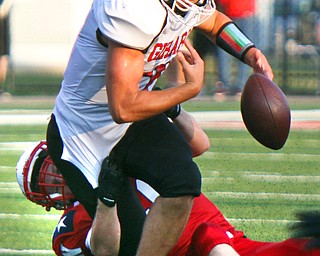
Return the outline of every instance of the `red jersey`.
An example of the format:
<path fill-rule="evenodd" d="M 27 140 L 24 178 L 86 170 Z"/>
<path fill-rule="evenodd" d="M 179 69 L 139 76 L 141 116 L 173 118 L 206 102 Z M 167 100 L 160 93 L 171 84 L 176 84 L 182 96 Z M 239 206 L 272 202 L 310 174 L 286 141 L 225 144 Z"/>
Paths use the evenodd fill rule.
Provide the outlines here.
<path fill-rule="evenodd" d="M 76 202 L 66 209 L 60 219 L 54 231 L 52 241 L 52 247 L 56 255 L 60 256 L 75 255 L 92 255 L 85 245 L 86 236 L 92 225 L 92 220 L 82 205 Z"/>
<path fill-rule="evenodd" d="M 298 239 L 290 239 L 280 242 L 266 242 L 256 241 L 246 238 L 243 232 L 235 229 L 235 227 L 229 223 L 218 208 L 207 198 L 203 194 L 195 198 L 191 213 L 186 227 L 177 243 L 167 256 L 207 256 L 212 249 L 219 243 L 229 244 L 238 252 L 240 256 L 308 256 L 320 256 L 320 250 L 305 251 L 304 247 L 308 240 Z M 53 249 L 57 255 L 61 255 L 65 256 L 72 255 L 91 255 L 89 251 L 85 246 L 85 242 L 87 234 L 91 227 L 92 221 L 82 205 L 78 203 L 73 203 L 63 214 L 53 234 Z M 135 180 L 134 184 L 139 198 L 147 213 L 158 195 L 150 186 L 143 182 Z"/>
<path fill-rule="evenodd" d="M 254 15 L 255 13 L 255 0 L 220 0 L 216 1 L 219 6 L 221 11 L 232 19 L 236 19 L 250 17 Z"/>

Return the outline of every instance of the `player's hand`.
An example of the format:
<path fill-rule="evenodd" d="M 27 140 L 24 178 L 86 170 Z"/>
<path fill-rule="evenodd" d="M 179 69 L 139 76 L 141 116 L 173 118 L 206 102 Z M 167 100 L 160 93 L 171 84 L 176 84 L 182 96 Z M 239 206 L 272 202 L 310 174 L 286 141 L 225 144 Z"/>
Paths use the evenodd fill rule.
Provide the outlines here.
<path fill-rule="evenodd" d="M 266 76 L 270 79 L 273 80 L 274 76 L 272 69 L 267 60 L 267 59 L 259 49 L 255 48 L 250 48 L 245 57 L 245 63 L 246 63 L 253 68 L 255 73 L 260 73 Z"/>
<path fill-rule="evenodd" d="M 310 238 L 310 242 L 307 245 L 307 249 L 309 249 L 320 248 L 320 211 L 311 211 L 307 212 L 301 212 L 297 214 L 298 222 L 293 224 L 290 229 L 293 231 L 293 237 L 298 238 Z"/>
<path fill-rule="evenodd" d="M 98 183 L 98 197 L 103 204 L 109 207 L 114 207 L 118 201 L 122 192 L 124 182 L 126 177 L 121 168 L 115 163 L 114 156 L 114 152 L 111 152 L 110 156 L 106 157 L 103 161 L 101 166 L 101 170 L 99 174 Z"/>
<path fill-rule="evenodd" d="M 204 77 L 204 62 L 201 58 L 197 52 L 190 43 L 186 40 L 185 45 L 188 50 L 189 51 L 180 50 L 177 55 L 177 59 L 180 63 L 182 67 L 185 78 L 185 84 L 187 84 L 189 88 L 188 87 L 189 91 L 190 89 L 194 90 L 195 94 L 194 96 L 196 96 L 201 90 L 203 85 Z"/>

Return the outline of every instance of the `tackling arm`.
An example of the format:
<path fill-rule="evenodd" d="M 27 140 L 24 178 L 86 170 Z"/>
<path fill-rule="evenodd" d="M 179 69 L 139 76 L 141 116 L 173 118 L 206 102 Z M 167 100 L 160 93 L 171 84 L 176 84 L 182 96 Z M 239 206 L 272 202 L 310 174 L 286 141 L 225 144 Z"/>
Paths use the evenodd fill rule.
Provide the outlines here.
<path fill-rule="evenodd" d="M 199 156 L 208 150 L 210 146 L 210 141 L 207 135 L 202 129 L 193 117 L 193 116 L 182 109 L 180 115 L 179 114 L 177 118 L 174 119 L 175 126 L 176 125 L 185 137 L 192 150 L 193 157 Z"/>

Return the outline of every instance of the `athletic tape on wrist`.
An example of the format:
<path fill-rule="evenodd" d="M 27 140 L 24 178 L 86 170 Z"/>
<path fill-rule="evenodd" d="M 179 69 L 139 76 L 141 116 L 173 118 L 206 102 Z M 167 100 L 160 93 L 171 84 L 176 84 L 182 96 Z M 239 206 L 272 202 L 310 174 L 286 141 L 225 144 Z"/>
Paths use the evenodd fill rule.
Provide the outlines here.
<path fill-rule="evenodd" d="M 244 62 L 244 58 L 246 53 L 250 48 L 255 47 L 255 46 L 247 36 L 239 29 L 235 23 L 231 22 L 230 23 L 226 23 L 218 32 L 217 36 L 216 43 L 219 47 L 238 59 Z"/>

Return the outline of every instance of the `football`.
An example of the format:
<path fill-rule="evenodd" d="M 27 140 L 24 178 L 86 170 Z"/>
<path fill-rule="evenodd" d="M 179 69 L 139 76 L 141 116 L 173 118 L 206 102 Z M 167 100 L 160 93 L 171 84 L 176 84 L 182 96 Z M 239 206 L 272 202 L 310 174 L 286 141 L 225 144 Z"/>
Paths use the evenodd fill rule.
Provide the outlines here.
<path fill-rule="evenodd" d="M 289 134 L 291 122 L 291 118 L 290 109 L 286 97 L 280 88 L 271 80 L 262 74 L 255 73 L 250 75 L 243 89 L 240 102 L 242 118 L 246 127 L 251 135 L 260 143 L 266 147 L 276 150 L 281 149 L 285 144 Z"/>

